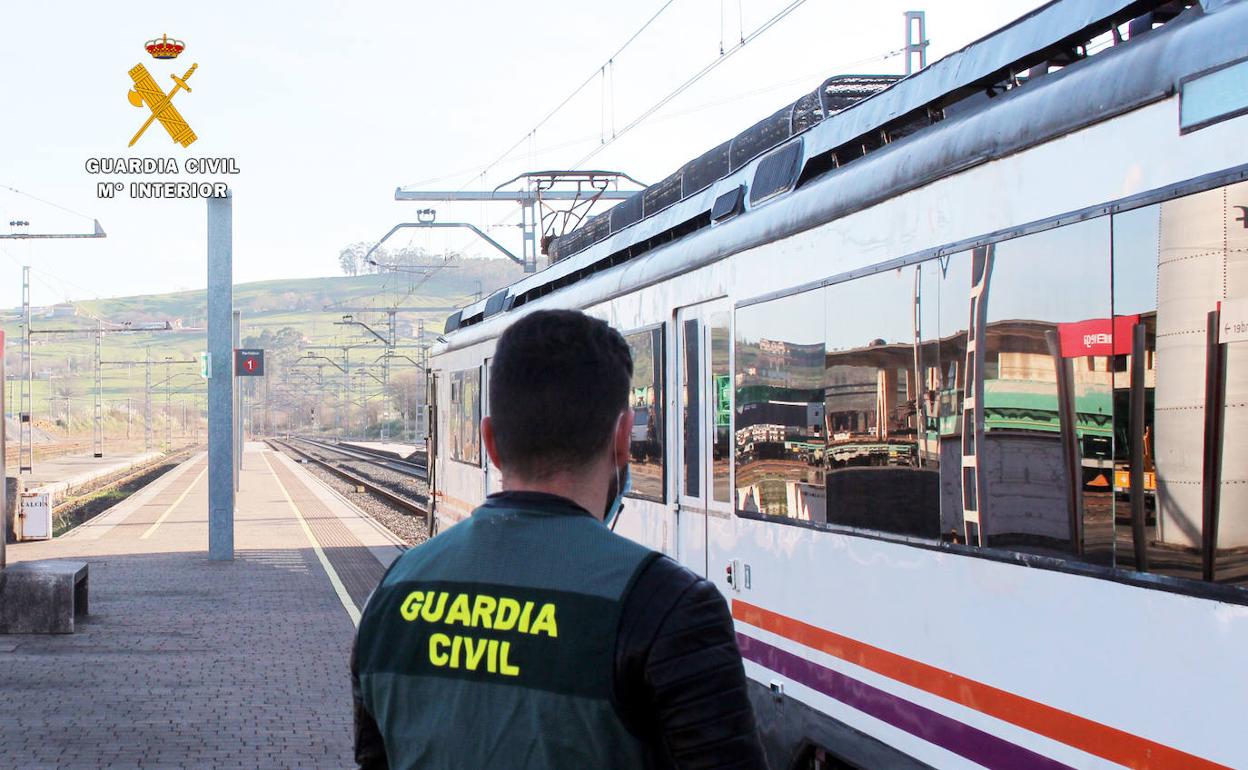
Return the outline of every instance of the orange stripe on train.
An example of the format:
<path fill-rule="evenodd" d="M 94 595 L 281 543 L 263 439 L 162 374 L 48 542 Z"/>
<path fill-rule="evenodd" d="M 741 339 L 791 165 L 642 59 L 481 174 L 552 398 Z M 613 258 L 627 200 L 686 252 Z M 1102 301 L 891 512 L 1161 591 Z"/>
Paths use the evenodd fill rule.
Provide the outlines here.
<path fill-rule="evenodd" d="M 734 618 L 893 679 L 1074 747 L 1091 754 L 1136 770 L 1232 770 L 1225 766 L 1109 726 L 867 644 L 734 598 L 731 605 Z"/>

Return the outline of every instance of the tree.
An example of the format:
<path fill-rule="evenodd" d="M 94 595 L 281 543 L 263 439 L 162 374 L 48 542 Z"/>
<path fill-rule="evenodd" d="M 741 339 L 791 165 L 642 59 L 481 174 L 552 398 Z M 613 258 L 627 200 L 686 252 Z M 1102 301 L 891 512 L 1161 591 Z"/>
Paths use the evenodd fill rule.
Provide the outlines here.
<path fill-rule="evenodd" d="M 339 255 L 339 264 L 344 274 L 352 276 L 379 272 L 379 268 L 370 262 L 365 262 L 364 258 L 374 244 L 363 242 L 355 242 L 342 249 Z M 384 263 L 388 257 L 387 253 L 384 248 L 379 248 L 370 256 L 371 261 Z"/>
<path fill-rule="evenodd" d="M 354 245 L 341 250 L 339 256 L 339 264 L 344 274 L 351 276 L 358 275 L 360 267 L 362 252 L 359 252 Z"/>

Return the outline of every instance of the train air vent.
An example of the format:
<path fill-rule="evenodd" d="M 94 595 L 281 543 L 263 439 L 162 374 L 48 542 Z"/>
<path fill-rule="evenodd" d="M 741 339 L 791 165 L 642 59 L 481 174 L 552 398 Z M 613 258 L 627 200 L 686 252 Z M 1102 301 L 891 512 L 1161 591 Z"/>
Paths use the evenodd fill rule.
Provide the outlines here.
<path fill-rule="evenodd" d="M 733 189 L 718 196 L 714 202 L 710 219 L 715 223 L 725 221 L 741 212 L 745 189 L 744 185 L 739 185 Z"/>
<path fill-rule="evenodd" d="M 501 289 L 488 298 L 483 313 L 483 318 L 488 318 L 505 309 L 505 305 L 508 294 L 507 289 Z"/>
<path fill-rule="evenodd" d="M 802 143 L 798 139 L 763 158 L 758 165 L 750 191 L 750 203 L 754 204 L 791 189 L 796 180 L 800 165 Z"/>
<path fill-rule="evenodd" d="M 460 326 L 463 310 L 459 310 L 447 317 L 444 328 L 444 334 L 448 334 L 458 329 Z"/>

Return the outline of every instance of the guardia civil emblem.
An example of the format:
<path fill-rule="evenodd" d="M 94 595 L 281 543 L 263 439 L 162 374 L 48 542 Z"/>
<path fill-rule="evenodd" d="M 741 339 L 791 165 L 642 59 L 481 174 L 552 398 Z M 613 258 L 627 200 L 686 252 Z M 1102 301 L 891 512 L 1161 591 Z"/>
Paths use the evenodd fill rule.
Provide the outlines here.
<path fill-rule="evenodd" d="M 170 73 L 170 77 L 175 83 L 167 93 L 160 87 L 143 64 L 139 63 L 128 72 L 135 86 L 127 94 L 128 101 L 137 108 L 147 107 L 150 115 L 130 141 L 129 146 L 134 146 L 154 121 L 159 121 L 174 142 L 185 148 L 197 140 L 195 133 L 173 104 L 173 98 L 180 90 L 190 93 L 192 89 L 186 84 L 198 66 L 194 63 L 181 77 Z M 185 42 L 164 35 L 160 38 L 147 41 L 144 47 L 155 60 L 175 60 L 186 48 Z"/>

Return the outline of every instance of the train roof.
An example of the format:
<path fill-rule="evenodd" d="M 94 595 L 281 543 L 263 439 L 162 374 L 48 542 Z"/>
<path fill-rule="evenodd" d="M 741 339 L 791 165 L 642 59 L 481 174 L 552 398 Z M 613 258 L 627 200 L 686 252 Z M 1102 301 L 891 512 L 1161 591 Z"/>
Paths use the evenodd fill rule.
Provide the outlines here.
<path fill-rule="evenodd" d="M 1244 38 L 1227 29 L 1224 43 L 1183 57 L 1160 57 L 1162 31 L 1244 0 L 1206 0 L 1202 3 L 1116 0 L 1055 0 L 910 76 L 841 76 L 828 79 L 820 87 L 609 210 L 587 220 L 580 228 L 552 241 L 552 265 L 448 316 L 445 333 L 449 334 L 529 302 L 690 235 L 735 220 L 749 220 L 752 210 L 783 194 L 829 176 L 840 176 L 865 156 L 882 159 L 919 137 L 939 133 L 995 105 L 1003 105 L 1030 83 L 1054 83 L 1083 68 L 1078 65 L 1146 46 L 1156 47 L 1149 66 L 1141 66 L 1150 56 L 1117 57 L 1122 73 L 1103 76 L 1090 105 L 1084 83 L 1081 99 L 1070 99 L 1077 91 L 1044 102 L 1045 110 L 1010 111 L 1014 127 L 981 133 L 979 143 L 963 140 L 930 154 L 925 174 L 911 164 L 904 179 L 886 176 L 866 186 L 838 191 L 837 200 L 818 216 L 806 211 L 778 235 L 792 234 L 955 172 L 1133 108 L 1171 92 L 1180 75 L 1206 68 L 1245 47 Z M 1085 44 L 1130 22 L 1130 40 L 1088 58 Z M 754 244 L 746 237 L 735 248 L 718 250 L 715 259 Z M 1154 22 L 1167 23 L 1161 30 L 1149 32 Z M 777 238 L 776 227 L 769 227 L 765 237 Z"/>

